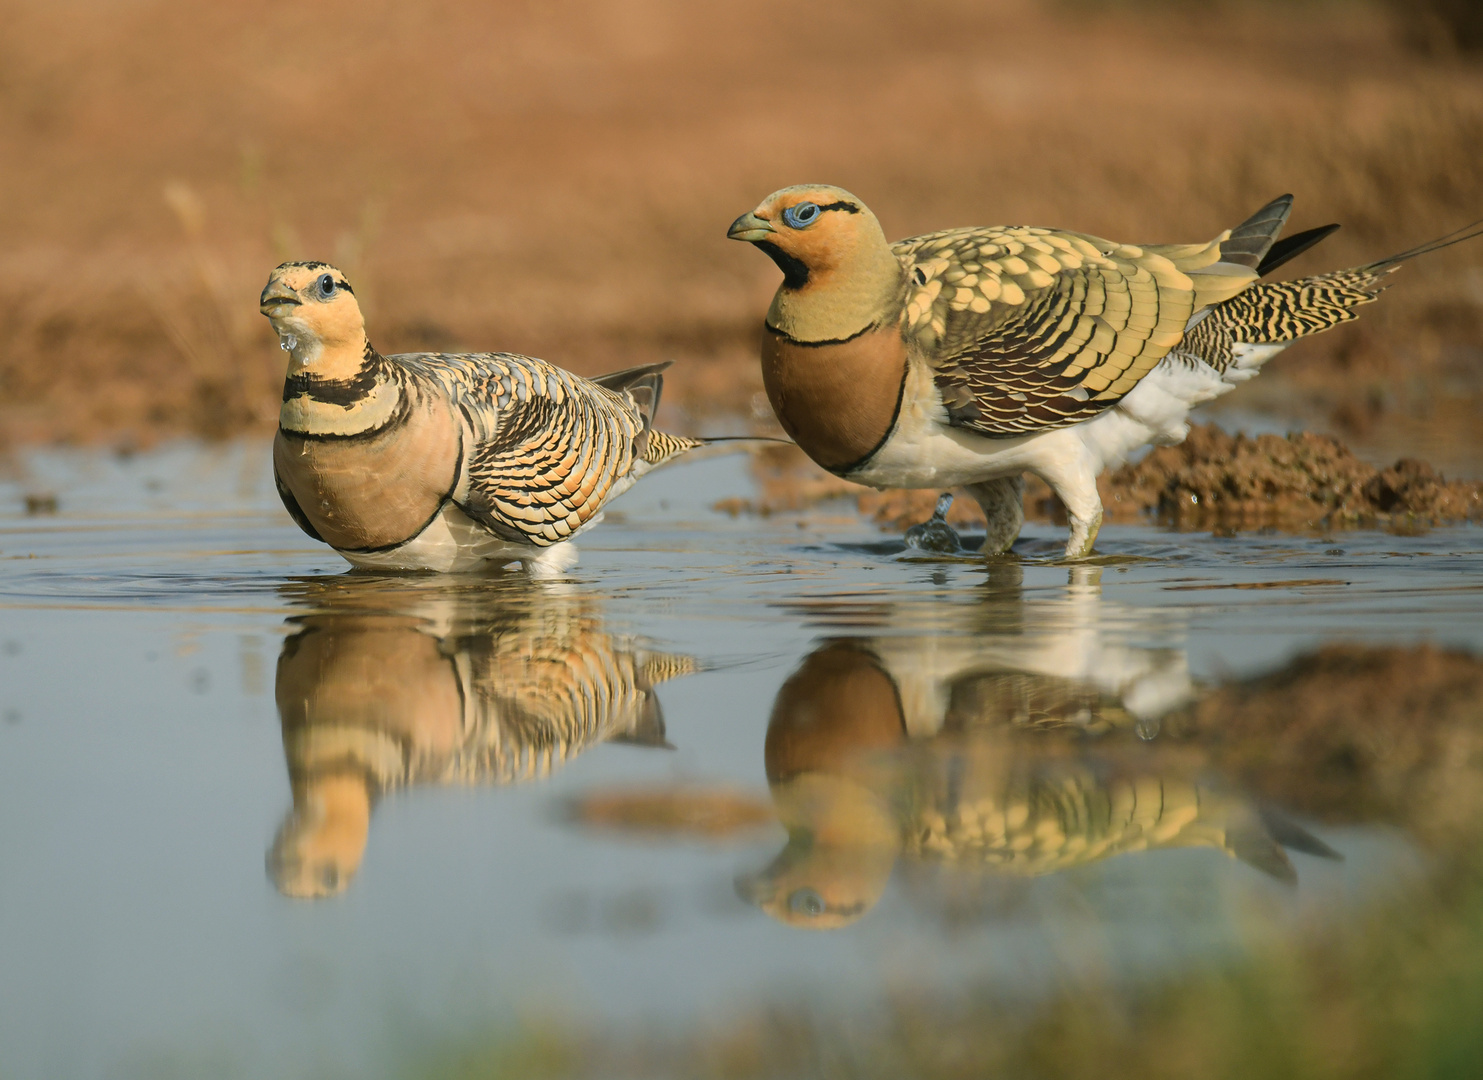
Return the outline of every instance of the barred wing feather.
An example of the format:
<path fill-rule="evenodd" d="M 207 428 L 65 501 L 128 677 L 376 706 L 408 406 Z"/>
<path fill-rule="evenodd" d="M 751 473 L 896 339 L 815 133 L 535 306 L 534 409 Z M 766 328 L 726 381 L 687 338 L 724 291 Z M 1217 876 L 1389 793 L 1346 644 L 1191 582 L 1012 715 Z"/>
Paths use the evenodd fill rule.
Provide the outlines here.
<path fill-rule="evenodd" d="M 467 513 L 501 537 L 542 547 L 565 541 L 596 515 L 608 498 L 630 481 L 637 450 L 634 442 L 648 426 L 638 404 L 626 393 L 610 390 L 537 359 L 513 354 L 459 354 L 396 358 L 445 389 L 466 418 L 473 435 L 467 462 L 468 489 L 460 504 Z"/>

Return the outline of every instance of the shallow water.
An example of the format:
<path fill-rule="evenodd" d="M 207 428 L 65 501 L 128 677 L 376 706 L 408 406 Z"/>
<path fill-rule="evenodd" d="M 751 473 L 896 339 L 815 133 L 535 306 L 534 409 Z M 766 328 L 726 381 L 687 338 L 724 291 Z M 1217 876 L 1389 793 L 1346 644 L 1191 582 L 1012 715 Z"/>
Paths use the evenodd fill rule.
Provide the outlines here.
<path fill-rule="evenodd" d="M 278 505 L 261 447 L 175 447 L 126 459 L 83 453 L 35 454 L 0 489 L 0 1069 L 0 1077 L 399 1075 L 443 1043 L 538 1023 L 592 1030 L 686 1030 L 767 1003 L 843 1015 L 901 993 L 948 1000 L 969 986 L 1029 1006 L 1070 986 L 1131 986 L 1306 939 L 1424 886 L 1447 843 L 1407 816 L 1311 819 L 1251 784 L 1213 744 L 1170 727 L 1209 688 L 1261 674 L 1334 640 L 1384 647 L 1428 642 L 1483 653 L 1483 529 L 1223 537 L 1109 526 L 1091 566 L 1058 562 L 1059 530 L 1031 525 L 1012 559 L 915 559 L 847 513 L 733 520 L 707 507 L 751 490 L 740 455 L 671 467 L 615 503 L 568 580 L 533 585 L 513 573 L 466 579 L 350 574 L 341 559 L 299 534 Z M 24 516 L 24 493 L 55 492 L 56 515 Z"/>

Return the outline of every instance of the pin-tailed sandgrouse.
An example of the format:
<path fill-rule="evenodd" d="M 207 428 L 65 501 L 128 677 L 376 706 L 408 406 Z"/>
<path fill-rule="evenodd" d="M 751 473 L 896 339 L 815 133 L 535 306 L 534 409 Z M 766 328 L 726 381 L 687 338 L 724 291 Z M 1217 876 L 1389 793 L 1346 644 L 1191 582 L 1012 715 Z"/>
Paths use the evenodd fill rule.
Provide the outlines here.
<path fill-rule="evenodd" d="M 296 524 L 359 567 L 451 571 L 518 561 L 537 575 L 559 573 L 576 561 L 571 538 L 597 522 L 601 508 L 651 469 L 704 442 L 657 432 L 651 426 L 667 364 L 653 364 L 587 380 L 536 358 L 507 353 L 381 355 L 370 345 L 354 291 L 339 269 L 320 262 L 295 262 L 274 269 L 259 302 L 290 357 L 273 457 L 279 494 Z"/>
<path fill-rule="evenodd" d="M 948 229 L 889 244 L 876 217 L 857 197 L 837 187 L 810 185 L 782 188 L 733 223 L 728 236 L 757 245 L 785 275 L 767 314 L 761 357 L 765 388 L 783 428 L 817 464 L 849 480 L 880 488 L 965 487 L 989 517 L 985 552 L 1007 551 L 1022 526 L 1022 472 L 1043 478 L 1066 505 L 1071 525 L 1066 556 L 1089 555 L 1102 517 L 1095 477 L 1140 445 L 1182 441 L 1190 408 L 1224 393 L 1296 339 L 1354 318 L 1356 308 L 1375 299 L 1402 260 L 1473 236 L 1456 234 L 1370 265 L 1287 282 L 1261 283 L 1262 277 L 1329 234 L 1332 225 L 1276 241 L 1293 202 L 1285 195 L 1208 243 L 1131 246 L 1071 231 L 1017 226 Z"/>

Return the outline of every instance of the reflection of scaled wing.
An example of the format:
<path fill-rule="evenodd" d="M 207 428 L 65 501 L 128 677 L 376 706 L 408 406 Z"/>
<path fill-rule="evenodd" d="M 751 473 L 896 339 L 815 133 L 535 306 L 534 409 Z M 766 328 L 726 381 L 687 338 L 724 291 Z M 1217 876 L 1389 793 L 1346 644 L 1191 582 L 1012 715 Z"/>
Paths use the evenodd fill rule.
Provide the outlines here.
<path fill-rule="evenodd" d="M 365 579 L 306 589 L 316 613 L 297 618 L 300 629 L 286 640 L 279 658 L 276 693 L 294 802 L 269 855 L 269 872 L 282 891 L 295 896 L 323 896 L 343 890 L 360 865 L 375 799 L 393 788 L 416 783 L 504 784 L 546 775 L 572 757 L 606 740 L 665 746 L 663 718 L 653 689 L 659 682 L 697 669 L 693 659 L 649 651 L 633 641 L 605 633 L 594 602 L 552 588 L 488 588 L 476 583 L 424 587 Z"/>
<path fill-rule="evenodd" d="M 663 718 L 653 689 L 658 683 L 696 669 L 692 659 L 653 652 L 603 631 L 601 620 L 591 605 L 559 595 L 490 612 L 482 620 L 463 610 L 434 619 L 425 606 L 416 615 L 339 613 L 304 616 L 300 632 L 286 641 L 278 669 L 277 694 L 291 771 L 352 762 L 372 776 L 379 790 L 415 782 L 504 783 L 543 775 L 588 747 L 612 739 L 664 746 Z"/>
<path fill-rule="evenodd" d="M 517 630 L 467 637 L 454 657 L 469 704 L 471 733 L 462 752 L 448 760 L 440 779 L 491 779 L 504 782 L 542 775 L 589 746 L 607 739 L 665 747 L 664 723 L 653 687 L 658 683 L 696 670 L 693 659 L 648 651 L 601 632 L 599 621 L 591 613 L 541 612 Z"/>
<path fill-rule="evenodd" d="M 1174 760 L 1123 768 L 1114 760 L 1045 754 L 1021 740 L 1017 745 L 996 740 L 925 746 L 902 765 L 910 794 L 904 822 L 903 850 L 919 857 L 978 863 L 1016 874 L 1035 875 L 1054 873 L 1124 853 L 1176 847 L 1211 847 L 1225 852 L 1280 880 L 1296 881 L 1295 870 L 1261 814 L 1248 802 L 1199 777 L 1190 762 Z M 1297 827 L 1286 822 L 1284 836 Z"/>

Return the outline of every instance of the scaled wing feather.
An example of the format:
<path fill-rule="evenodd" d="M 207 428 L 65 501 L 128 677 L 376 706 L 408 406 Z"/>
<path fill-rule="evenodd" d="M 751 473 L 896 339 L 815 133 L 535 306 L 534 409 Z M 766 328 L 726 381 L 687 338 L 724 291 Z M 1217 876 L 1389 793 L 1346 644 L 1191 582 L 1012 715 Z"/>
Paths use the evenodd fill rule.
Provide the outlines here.
<path fill-rule="evenodd" d="M 1230 298 L 1257 278 L 1253 270 L 1220 261 L 1220 237 L 1208 244 L 1144 248 L 1116 243 L 1077 233 L 1026 227 L 951 229 L 899 242 L 893 248 L 907 266 L 909 285 L 902 331 L 932 363 L 951 424 L 993 437 L 1008 437 L 1063 427 L 1089 419 L 1119 401 L 1179 342 L 1195 309 Z"/>

